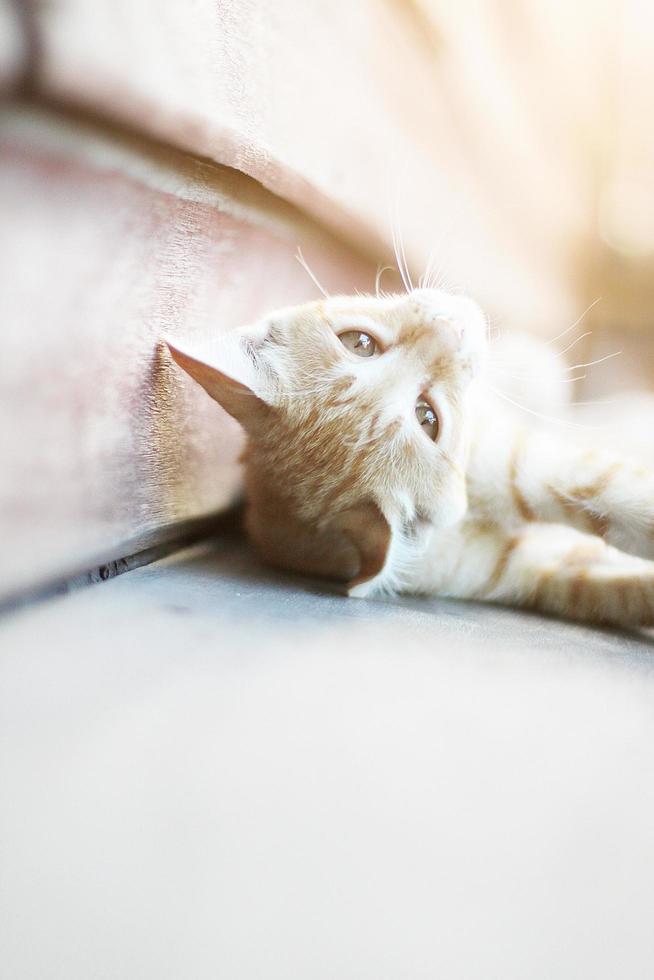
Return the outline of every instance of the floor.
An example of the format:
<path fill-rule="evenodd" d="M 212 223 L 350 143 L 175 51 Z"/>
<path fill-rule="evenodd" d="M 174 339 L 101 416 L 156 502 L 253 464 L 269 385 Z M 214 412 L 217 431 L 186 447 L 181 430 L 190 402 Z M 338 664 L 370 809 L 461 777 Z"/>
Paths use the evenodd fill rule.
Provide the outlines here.
<path fill-rule="evenodd" d="M 0 623 L 1 718 L 0 919 L 4 923 L 0 972 L 12 980 L 216 980 L 507 980 L 650 979 L 654 957 L 654 644 L 652 637 L 602 632 L 498 609 L 435 600 L 351 601 L 303 581 L 263 570 L 241 544 L 226 538 L 7 616 Z"/>

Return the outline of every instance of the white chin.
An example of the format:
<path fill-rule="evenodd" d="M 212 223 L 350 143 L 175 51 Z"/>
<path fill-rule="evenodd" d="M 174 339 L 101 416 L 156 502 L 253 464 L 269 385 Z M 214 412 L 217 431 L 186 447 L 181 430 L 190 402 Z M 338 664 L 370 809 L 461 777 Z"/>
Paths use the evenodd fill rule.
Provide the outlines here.
<path fill-rule="evenodd" d="M 456 497 L 439 502 L 439 506 L 433 520 L 433 525 L 438 528 L 443 529 L 450 527 L 458 523 L 466 514 L 468 507 L 467 497 L 457 494 Z"/>

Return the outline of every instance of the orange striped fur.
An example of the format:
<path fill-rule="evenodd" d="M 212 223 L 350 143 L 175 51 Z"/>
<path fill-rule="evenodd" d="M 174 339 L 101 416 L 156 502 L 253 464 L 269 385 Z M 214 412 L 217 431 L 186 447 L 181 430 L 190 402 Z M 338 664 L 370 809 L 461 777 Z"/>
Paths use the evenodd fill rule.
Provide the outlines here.
<path fill-rule="evenodd" d="M 244 426 L 248 437 L 244 457 L 249 533 L 265 559 L 278 566 L 344 581 L 350 596 L 409 591 L 504 603 L 591 622 L 638 626 L 654 625 L 654 537 L 654 472 L 599 451 L 586 451 L 527 427 L 509 411 L 500 409 L 486 390 L 487 323 L 472 300 L 425 288 L 402 296 L 335 297 L 274 313 L 256 325 L 230 334 L 210 352 L 191 353 L 170 342 L 172 357 Z M 378 342 L 378 354 L 359 358 L 338 339 L 347 330 L 365 331 Z M 434 407 L 440 423 L 438 440 L 429 439 L 416 419 L 416 402 L 423 397 Z"/>

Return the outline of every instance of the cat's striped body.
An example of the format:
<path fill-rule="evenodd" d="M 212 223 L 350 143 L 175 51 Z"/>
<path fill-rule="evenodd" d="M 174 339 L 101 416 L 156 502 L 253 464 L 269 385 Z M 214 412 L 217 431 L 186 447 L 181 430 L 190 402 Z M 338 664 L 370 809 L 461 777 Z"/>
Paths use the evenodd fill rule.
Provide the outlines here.
<path fill-rule="evenodd" d="M 506 603 L 588 621 L 630 625 L 654 625 L 654 564 L 645 559 L 654 558 L 654 472 L 596 449 L 585 450 L 526 425 L 498 403 L 485 385 L 486 323 L 478 308 L 468 300 L 434 290 L 417 290 L 404 297 L 340 297 L 274 314 L 251 330 L 240 331 L 209 358 L 190 355 L 171 345 L 174 358 L 247 428 L 248 446 L 245 456 L 249 532 L 265 558 L 279 566 L 345 580 L 350 596 L 407 591 Z"/>

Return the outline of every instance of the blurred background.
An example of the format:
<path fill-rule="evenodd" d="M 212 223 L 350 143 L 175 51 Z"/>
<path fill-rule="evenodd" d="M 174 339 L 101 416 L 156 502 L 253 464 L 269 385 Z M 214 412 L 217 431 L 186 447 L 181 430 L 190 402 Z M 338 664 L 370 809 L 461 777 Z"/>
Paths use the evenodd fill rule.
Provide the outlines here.
<path fill-rule="evenodd" d="M 650 390 L 654 377 L 652 314 L 654 306 L 654 129 L 652 118 L 654 15 L 644 0 L 469 0 L 456 4 L 434 0 L 279 0 L 273 5 L 247 0 L 21 0 L 0 0 L 0 214 L 2 355 L 0 359 L 0 522 L 5 551 L 0 591 L 5 596 L 174 538 L 188 524 L 225 507 L 237 491 L 240 436 L 236 428 L 185 381 L 160 352 L 164 333 L 203 342 L 276 306 L 315 297 L 318 289 L 295 258 L 298 246 L 327 291 L 372 290 L 378 269 L 395 263 L 392 239 L 400 237 L 415 281 L 429 267 L 445 287 L 466 290 L 486 308 L 498 333 L 518 329 L 551 340 L 585 317 L 556 347 L 576 341 L 568 363 L 601 362 L 567 377 L 569 391 L 580 402 Z M 386 289 L 399 281 L 394 271 L 383 273 Z"/>
<path fill-rule="evenodd" d="M 0 0 L 0 613 L 0 690 L 0 975 L 8 980 L 531 980 L 651 980 L 653 958 L 654 679 L 651 634 L 615 633 L 478 603 L 405 596 L 391 601 L 347 600 L 318 584 L 261 568 L 238 535 L 215 534 L 239 493 L 239 427 L 170 361 L 161 338 L 204 344 L 280 305 L 317 298 L 319 290 L 297 253 L 328 292 L 373 291 L 380 270 L 384 289 L 403 288 L 395 252 L 415 282 L 429 270 L 445 288 L 469 291 L 492 318 L 502 388 L 538 398 L 552 375 L 562 380 L 545 414 L 559 417 L 556 431 L 653 451 L 654 331 L 654 7 L 636 0 Z M 513 330 L 524 332 L 522 367 L 501 346 Z M 584 425 L 601 408 L 598 429 L 569 428 L 569 411 Z"/>

